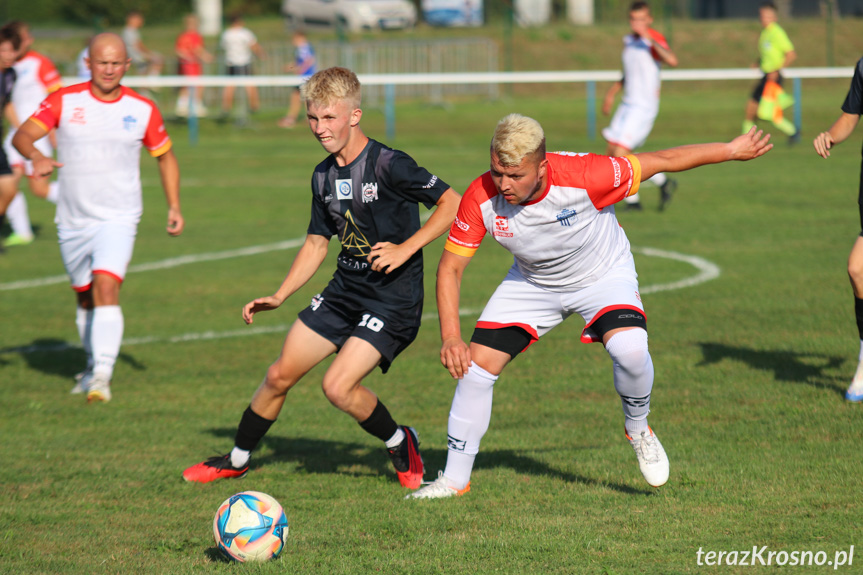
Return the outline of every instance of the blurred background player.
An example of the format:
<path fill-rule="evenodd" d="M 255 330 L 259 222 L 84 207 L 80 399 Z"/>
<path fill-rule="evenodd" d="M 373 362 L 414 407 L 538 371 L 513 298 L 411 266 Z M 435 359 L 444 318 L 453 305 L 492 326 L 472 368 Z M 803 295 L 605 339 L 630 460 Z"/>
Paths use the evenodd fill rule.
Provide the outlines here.
<path fill-rule="evenodd" d="M 623 88 L 623 96 L 609 126 L 601 132 L 608 143 L 606 156 L 625 156 L 643 145 L 650 133 L 659 111 L 661 80 L 660 69 L 663 63 L 673 67 L 678 66 L 678 60 L 663 35 L 651 28 L 653 21 L 648 2 L 634 2 L 629 8 L 629 22 L 631 33 L 623 38 L 624 47 L 622 52 L 623 78 L 611 86 L 604 99 L 602 111 L 606 116 L 610 113 L 616 94 Z M 659 209 L 663 210 L 670 199 L 677 184 L 663 173 L 658 173 L 649 181 L 659 187 L 660 193 Z M 624 200 L 630 209 L 642 209 L 638 193 Z"/>
<path fill-rule="evenodd" d="M 293 33 L 292 42 L 294 49 L 294 63 L 287 67 L 286 72 L 301 76 L 303 82 L 307 81 L 316 71 L 316 57 L 312 46 L 302 30 L 298 30 Z M 284 128 L 291 128 L 295 125 L 301 110 L 301 86 L 297 86 L 292 91 L 289 106 L 285 116 L 278 121 L 278 126 Z"/>
<path fill-rule="evenodd" d="M 221 478 L 239 478 L 248 471 L 250 455 L 278 417 L 290 389 L 315 366 L 337 353 L 323 377 L 322 388 L 329 402 L 355 419 L 363 430 L 383 442 L 402 486 L 416 489 L 422 481 L 423 466 L 414 429 L 396 423 L 387 408 L 362 381 L 378 366 L 385 374 L 396 357 L 415 339 L 420 325 L 423 302 L 423 247 L 450 228 L 461 197 L 439 178 L 418 165 L 411 157 L 368 138 L 361 129 L 361 85 L 353 71 L 337 67 L 319 71 L 303 87 L 310 130 L 329 156 L 314 169 L 312 180 L 312 210 L 306 239 L 278 290 L 271 296 L 255 299 L 243 308 L 244 322 L 251 324 L 256 313 L 276 309 L 311 279 L 326 259 L 330 237 L 338 236 L 341 246 L 334 275 L 322 293 L 313 297 L 310 306 L 301 311 L 286 337 L 279 357 L 270 367 L 239 422 L 233 451 L 197 464 L 183 471 L 184 480 L 205 483 Z M 425 224 L 420 223 L 419 202 L 429 208 L 437 206 Z"/>
<path fill-rule="evenodd" d="M 46 178 L 59 167 L 60 194 L 55 219 L 63 262 L 77 297 L 76 323 L 87 358 L 87 366 L 72 389 L 72 393 L 87 393 L 87 402 L 111 400 L 110 385 L 124 330 L 124 319 L 119 303 L 119 293 L 132 253 L 142 210 L 140 163 L 142 145 L 156 159 L 168 206 L 167 232 L 174 237 L 183 231 L 184 222 L 180 209 L 179 191 L 180 171 L 161 114 L 152 102 L 120 84 L 130 64 L 122 38 L 110 32 L 93 37 L 88 58 L 93 80 L 54 91 L 17 132 L 12 143 L 22 155 L 32 159 L 35 177 Z M 34 145 L 47 134 L 56 128 L 58 161 L 44 155 Z"/>
<path fill-rule="evenodd" d="M 861 231 L 852 248 L 848 262 L 848 271 L 855 299 L 855 313 L 860 341 L 860 350 L 857 369 L 851 384 L 846 392 L 846 399 L 856 402 L 863 401 L 863 163 L 861 163 L 860 181 L 858 198 L 861 226 Z M 846 140 L 856 127 L 863 112 L 863 57 L 856 64 L 850 87 L 841 109 L 842 113 L 828 131 L 820 133 L 813 142 L 816 151 L 822 158 L 828 158 L 833 146 Z"/>
<path fill-rule="evenodd" d="M 603 344 L 612 362 L 614 386 L 621 400 L 625 437 L 634 450 L 643 478 L 654 488 L 667 483 L 670 461 L 648 422 L 655 369 L 648 349 L 646 318 L 629 241 L 615 216 L 614 204 L 638 191 L 640 183 L 659 171 L 683 171 L 707 164 L 756 158 L 770 150 L 769 137 L 753 130 L 729 143 L 700 144 L 618 158 L 593 154 L 547 153 L 545 135 L 538 121 L 512 113 L 497 124 L 491 141 L 490 170 L 473 181 L 464 194 L 438 266 L 436 291 L 441 333 L 440 362 L 458 382 L 449 414 L 446 469 L 438 478 L 407 497 L 430 500 L 468 493 L 471 473 L 482 439 L 490 424 L 494 386 L 502 371 L 513 359 L 570 316 L 580 315 L 585 322 L 580 341 Z M 462 339 L 459 306 L 463 274 L 487 234 L 514 255 L 514 262 L 479 316 L 469 346 Z"/>
<path fill-rule="evenodd" d="M 4 120 L 7 111 L 11 106 L 11 94 L 14 86 L 16 75 L 13 65 L 17 57 L 21 42 L 18 33 L 12 28 L 4 26 L 0 31 L 0 141 L 2 141 Z M 0 146 L 0 226 L 4 221 L 7 208 L 17 192 L 17 188 L 12 170 L 2 146 Z"/>
<path fill-rule="evenodd" d="M 175 50 L 178 60 L 178 73 L 182 76 L 196 77 L 203 75 L 203 64 L 212 62 L 214 58 L 205 48 L 203 38 L 199 31 L 199 18 L 194 14 L 189 14 L 184 17 L 184 30 L 178 37 L 175 44 Z M 176 106 L 176 115 L 180 117 L 188 117 L 191 107 L 197 117 L 204 117 L 208 114 L 203 102 L 203 86 L 198 86 L 191 88 L 183 86 L 179 89 Z M 190 103 L 190 96 L 193 92 L 193 98 Z"/>
<path fill-rule="evenodd" d="M 131 62 L 131 70 L 134 74 L 156 76 L 160 74 L 163 64 L 163 59 L 161 54 L 149 49 L 142 40 L 140 31 L 145 22 L 143 13 L 137 10 L 132 10 L 127 14 L 125 26 L 122 32 L 122 36 Z"/>
<path fill-rule="evenodd" d="M 14 175 L 17 193 L 7 209 L 7 216 L 12 232 L 4 241 L 4 246 L 27 245 L 33 241 L 34 236 L 28 212 L 26 197 L 20 190 L 21 178 L 26 175 L 31 192 L 36 196 L 57 203 L 57 183 L 47 178 L 33 178 L 32 162 L 18 153 L 11 142 L 18 125 L 34 113 L 46 96 L 61 87 L 60 74 L 50 59 L 32 49 L 33 39 L 27 24 L 20 21 L 13 21 L 6 25 L 16 30 L 21 38 L 21 44 L 18 57 L 13 67 L 16 73 L 16 80 L 11 97 L 11 112 L 8 116 L 13 127 L 2 143 Z M 50 137 L 39 140 L 36 144 L 42 154 L 50 158 L 53 154 L 52 133 Z"/>
<path fill-rule="evenodd" d="M 253 32 L 245 27 L 242 15 L 235 14 L 231 17 L 229 27 L 223 32 L 220 41 L 220 45 L 225 54 L 225 63 L 228 76 L 249 76 L 253 74 L 252 66 L 253 56 L 257 56 L 261 60 L 266 59 L 266 55 Z M 225 118 L 230 114 L 233 104 L 234 86 L 230 85 L 224 88 L 222 103 L 222 114 Z M 259 99 L 257 87 L 252 84 L 246 87 L 249 110 L 254 113 L 259 109 Z"/>
<path fill-rule="evenodd" d="M 782 69 L 791 65 L 797 57 L 794 47 L 786 33 L 777 22 L 777 9 L 773 2 L 768 1 L 760 3 L 759 10 L 759 20 L 763 29 L 758 40 L 759 56 L 757 65 L 764 75 L 755 87 L 745 109 L 745 118 L 741 132 L 746 133 L 754 126 L 758 116 L 758 109 L 768 82 L 773 82 L 781 86 L 783 82 Z M 780 130 L 790 137 L 790 142 L 794 143 L 800 139 L 795 124 L 780 114 L 778 120 L 771 118 L 772 123 Z"/>

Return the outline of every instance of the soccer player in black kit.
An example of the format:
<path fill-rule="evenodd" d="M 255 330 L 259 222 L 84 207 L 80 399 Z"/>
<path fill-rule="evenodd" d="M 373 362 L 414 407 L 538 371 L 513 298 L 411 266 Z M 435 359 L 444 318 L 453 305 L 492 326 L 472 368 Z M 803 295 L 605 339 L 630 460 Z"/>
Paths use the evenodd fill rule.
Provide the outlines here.
<path fill-rule="evenodd" d="M 846 399 L 855 402 L 863 401 L 863 163 L 861 163 L 860 183 L 858 201 L 861 224 L 860 236 L 856 240 L 848 259 L 848 272 L 854 294 L 856 322 L 860 338 L 860 353 L 856 372 L 846 393 Z M 813 142 L 816 152 L 824 158 L 829 157 L 831 148 L 847 139 L 856 127 L 863 112 L 863 57 L 856 64 L 851 84 L 845 100 L 841 108 L 842 114 L 828 131 L 820 133 Z"/>
<path fill-rule="evenodd" d="M 10 102 L 12 89 L 16 79 L 16 73 L 12 67 L 17 57 L 21 42 L 21 38 L 14 27 L 7 25 L 0 29 L 0 142 L 3 138 L 3 119 L 6 107 Z M 2 224 L 7 207 L 17 193 L 15 178 L 5 153 L 0 145 L 0 224 Z"/>
<path fill-rule="evenodd" d="M 418 166 L 410 156 L 366 137 L 359 125 L 362 114 L 360 84 L 354 72 L 336 66 L 314 74 L 302 88 L 312 133 L 330 155 L 316 167 L 312 179 L 312 211 L 306 239 L 281 286 L 273 295 L 256 299 L 243 307 L 243 318 L 249 325 L 257 312 L 275 310 L 313 276 L 325 259 L 330 238 L 337 235 L 342 247 L 331 283 L 300 314 L 287 335 L 280 355 L 268 370 L 239 423 L 233 450 L 228 455 L 213 457 L 183 471 L 186 481 L 204 482 L 245 475 L 249 467 L 250 454 L 279 415 L 288 391 L 312 368 L 334 353 L 338 354 L 323 377 L 322 390 L 331 403 L 354 418 L 364 430 L 384 442 L 402 486 L 415 489 L 421 484 L 424 469 L 414 429 L 396 423 L 383 403 L 361 381 L 378 366 L 385 373 L 396 356 L 416 338 L 421 319 L 423 296 L 423 264 L 421 248 L 451 228 L 461 196 L 436 176 Z M 419 203 L 436 208 L 425 224 L 420 225 Z"/>

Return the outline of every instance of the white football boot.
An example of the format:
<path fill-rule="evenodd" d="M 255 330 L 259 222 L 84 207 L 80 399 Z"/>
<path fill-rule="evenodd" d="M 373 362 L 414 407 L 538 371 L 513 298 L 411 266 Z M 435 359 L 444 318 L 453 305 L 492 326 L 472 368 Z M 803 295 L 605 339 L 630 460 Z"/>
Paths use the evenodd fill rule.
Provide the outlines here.
<path fill-rule="evenodd" d="M 851 384 L 847 390 L 845 396 L 846 400 L 854 402 L 858 402 L 863 401 L 863 360 L 859 364 Z"/>
<path fill-rule="evenodd" d="M 653 487 L 660 487 L 667 482 L 669 475 L 669 461 L 663 447 L 651 428 L 649 427 L 633 438 L 626 432 L 626 436 L 634 450 L 638 461 L 639 467 L 646 481 Z"/>
<path fill-rule="evenodd" d="M 94 374 L 89 384 L 87 394 L 87 403 L 98 402 L 107 402 L 111 400 L 110 381 L 106 375 L 102 374 Z"/>
<path fill-rule="evenodd" d="M 438 479 L 433 482 L 424 482 L 424 486 L 405 497 L 405 499 L 432 499 L 453 497 L 462 495 L 470 491 L 470 482 L 465 488 L 460 490 L 449 486 L 447 480 L 442 471 L 438 471 Z"/>
<path fill-rule="evenodd" d="M 92 379 L 93 375 L 92 371 L 88 370 L 80 372 L 74 376 L 76 383 L 74 387 L 70 391 L 71 394 L 79 394 L 86 393 L 88 389 L 91 378 Z"/>

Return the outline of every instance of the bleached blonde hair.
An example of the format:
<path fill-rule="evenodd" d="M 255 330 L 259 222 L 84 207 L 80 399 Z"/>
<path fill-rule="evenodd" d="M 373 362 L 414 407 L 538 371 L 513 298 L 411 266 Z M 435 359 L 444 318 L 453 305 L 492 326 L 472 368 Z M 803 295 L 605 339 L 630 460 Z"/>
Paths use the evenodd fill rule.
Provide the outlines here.
<path fill-rule="evenodd" d="M 491 149 L 497 157 L 501 165 L 509 167 L 519 165 L 526 156 L 531 155 L 538 157 L 544 157 L 546 152 L 546 143 L 543 130 L 539 122 L 531 118 L 514 113 L 508 115 L 498 122 L 491 143 Z"/>
<path fill-rule="evenodd" d="M 337 101 L 346 100 L 353 109 L 360 108 L 361 100 L 361 86 L 356 74 L 347 68 L 339 67 L 331 67 L 315 73 L 301 88 L 302 96 L 307 105 L 311 104 L 327 106 Z"/>

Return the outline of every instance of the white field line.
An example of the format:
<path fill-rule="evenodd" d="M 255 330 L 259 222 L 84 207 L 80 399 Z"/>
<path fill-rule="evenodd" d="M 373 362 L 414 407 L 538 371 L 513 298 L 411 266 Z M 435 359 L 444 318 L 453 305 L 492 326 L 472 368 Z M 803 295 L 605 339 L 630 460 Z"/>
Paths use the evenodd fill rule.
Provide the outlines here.
<path fill-rule="evenodd" d="M 694 286 L 718 278 L 721 268 L 705 259 L 676 252 L 649 248 L 633 248 L 633 252 L 651 257 L 660 257 L 688 263 L 698 270 L 697 274 L 688 278 L 674 282 L 639 287 L 642 294 L 681 289 Z M 166 269 L 199 262 L 213 261 L 294 248 L 302 245 L 304 237 L 293 240 L 220 252 L 213 252 L 167 259 L 162 261 L 130 266 L 129 272 L 140 272 Z M 256 326 L 217 332 L 211 331 L 181 334 L 176 336 L 166 337 L 153 336 L 123 339 L 122 346 L 130 346 L 157 343 L 176 343 L 234 338 L 273 333 L 286 333 L 290 326 L 288 323 L 269 326 Z M 61 343 L 53 345 L 37 345 L 0 349 L 0 355 L 55 351 L 80 348 L 77 344 Z M 0 284 L 0 291 L 28 288 L 67 282 L 66 276 L 51 276 L 53 277 Z M 475 315 L 481 310 L 469 309 L 460 309 L 460 316 Z M 437 317 L 436 312 L 422 314 L 422 320 L 427 321 Z"/>

